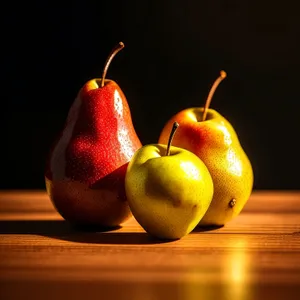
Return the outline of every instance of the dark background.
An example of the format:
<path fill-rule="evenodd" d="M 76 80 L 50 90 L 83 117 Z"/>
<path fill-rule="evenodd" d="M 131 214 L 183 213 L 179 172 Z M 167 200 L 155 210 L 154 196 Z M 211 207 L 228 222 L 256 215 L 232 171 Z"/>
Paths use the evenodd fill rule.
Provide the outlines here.
<path fill-rule="evenodd" d="M 256 189 L 300 189 L 299 175 L 300 163 L 298 142 L 300 129 L 299 104 L 300 27 L 299 8 L 296 1 L 244 1 L 234 0 L 170 1 L 75 1 L 56 4 L 52 1 L 38 1 L 10 2 L 6 8 L 1 7 L 1 77 L 1 169 L 0 188 L 44 188 L 43 172 L 46 156 L 56 134 L 61 130 L 70 107 L 80 87 L 88 80 L 95 77 L 101 77 L 103 65 L 108 54 L 116 43 L 123 41 L 126 46 L 113 61 L 107 76 L 118 82 L 129 102 L 136 130 L 143 144 L 157 142 L 160 131 L 167 120 L 179 110 L 192 106 L 202 106 L 213 82 L 221 69 L 227 70 L 228 76 L 221 84 L 212 102 L 212 108 L 216 109 L 230 121 L 238 133 L 241 143 L 253 164 Z"/>

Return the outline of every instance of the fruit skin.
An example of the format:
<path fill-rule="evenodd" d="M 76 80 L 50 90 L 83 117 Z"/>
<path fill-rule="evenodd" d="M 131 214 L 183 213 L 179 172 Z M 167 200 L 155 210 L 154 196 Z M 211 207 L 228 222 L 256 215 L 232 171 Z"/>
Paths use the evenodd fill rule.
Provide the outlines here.
<path fill-rule="evenodd" d="M 126 193 L 131 210 L 134 216 L 141 226 L 151 235 L 161 239 L 179 239 L 191 232 L 196 227 L 208 208 L 213 196 L 213 181 L 204 163 L 194 154 L 186 150 L 171 146 L 169 156 L 165 156 L 167 145 L 150 144 L 144 146 L 137 151 L 130 162 L 127 171 L 125 181 Z"/>
<path fill-rule="evenodd" d="M 194 107 L 182 110 L 176 114 L 166 123 L 160 135 L 158 143 L 167 143 L 168 139 L 168 134 L 174 120 L 178 121 L 180 125 L 172 142 L 174 146 L 181 147 L 195 153 L 206 165 L 212 177 L 214 184 L 214 195 L 210 207 L 200 222 L 199 226 L 221 226 L 228 222 L 239 214 L 248 200 L 252 191 L 254 178 L 251 164 L 238 139 L 236 132 L 228 121 L 215 110 L 209 108 L 206 120 L 202 121 L 203 108 Z M 231 207 L 231 199 L 235 199 L 235 205 Z"/>
<path fill-rule="evenodd" d="M 111 80 L 105 80 L 105 87 L 100 87 L 101 79 L 94 79 L 87 82 L 80 90 L 75 101 L 70 109 L 65 126 L 50 152 L 46 166 L 45 175 L 46 188 L 51 200 L 59 213 L 67 220 L 73 223 L 82 225 L 117 226 L 132 216 L 127 202 L 124 185 L 127 166 L 135 151 L 142 146 L 133 126 L 129 107 L 125 96 L 117 83 Z"/>

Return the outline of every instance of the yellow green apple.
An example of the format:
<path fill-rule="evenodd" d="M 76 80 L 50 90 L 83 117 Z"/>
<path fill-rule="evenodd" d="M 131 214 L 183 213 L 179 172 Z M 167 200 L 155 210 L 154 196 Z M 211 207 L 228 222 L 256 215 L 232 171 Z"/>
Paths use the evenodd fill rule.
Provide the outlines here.
<path fill-rule="evenodd" d="M 213 182 L 210 174 L 207 168 L 200 158 L 191 152 L 181 148 L 171 146 L 171 142 L 179 123 L 174 122 L 169 132 L 169 138 L 166 144 L 153 144 L 145 145 L 136 151 L 128 166 L 125 179 L 125 189 L 130 208 L 134 217 L 145 230 L 150 234 L 158 238 L 165 239 L 179 239 L 190 233 L 198 224 L 206 212 L 211 202 L 213 194 Z"/>

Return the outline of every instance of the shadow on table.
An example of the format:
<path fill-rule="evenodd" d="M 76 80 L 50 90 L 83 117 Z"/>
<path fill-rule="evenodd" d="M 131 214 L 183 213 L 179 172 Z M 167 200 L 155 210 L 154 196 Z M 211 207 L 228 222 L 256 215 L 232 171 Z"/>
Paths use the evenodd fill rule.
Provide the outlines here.
<path fill-rule="evenodd" d="M 169 240 L 159 240 L 152 237 L 145 232 L 121 232 L 115 231 L 121 228 L 121 226 L 110 228 L 83 227 L 75 226 L 63 220 L 50 220 L 46 221 L 42 220 L 25 221 L 21 221 L 0 221 L 0 234 L 28 234 L 39 235 L 61 240 L 83 243 L 104 244 L 154 244 L 170 242 Z"/>
<path fill-rule="evenodd" d="M 224 227 L 224 225 L 214 225 L 216 226 L 210 225 L 212 226 L 201 226 L 203 227 L 198 226 L 190 233 L 197 233 L 211 231 L 215 231 Z"/>

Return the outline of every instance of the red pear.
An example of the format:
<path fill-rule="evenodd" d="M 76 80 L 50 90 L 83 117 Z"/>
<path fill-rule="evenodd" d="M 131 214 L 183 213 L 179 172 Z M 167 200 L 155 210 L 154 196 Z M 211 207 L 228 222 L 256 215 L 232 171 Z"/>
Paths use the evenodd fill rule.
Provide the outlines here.
<path fill-rule="evenodd" d="M 46 188 L 50 198 L 58 212 L 67 220 L 72 223 L 82 225 L 117 226 L 129 218 L 131 214 L 125 192 L 125 176 L 128 163 L 136 150 L 142 146 L 133 125 L 129 106 L 126 97 L 116 82 L 105 78 L 108 67 L 114 56 L 125 46 L 120 42 L 113 50 L 107 60 L 104 69 L 102 78 L 96 78 L 89 81 L 81 88 L 68 114 L 64 129 L 55 143 L 51 151 L 47 162 L 45 174 Z"/>

